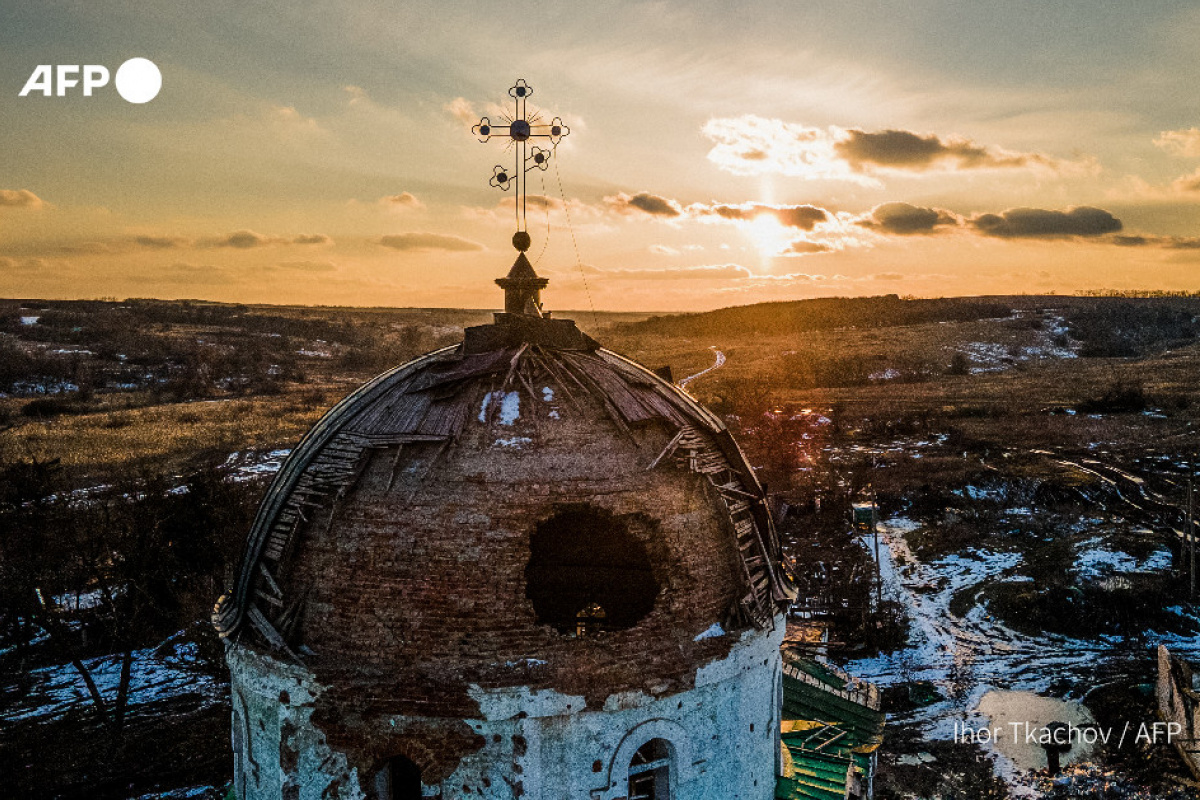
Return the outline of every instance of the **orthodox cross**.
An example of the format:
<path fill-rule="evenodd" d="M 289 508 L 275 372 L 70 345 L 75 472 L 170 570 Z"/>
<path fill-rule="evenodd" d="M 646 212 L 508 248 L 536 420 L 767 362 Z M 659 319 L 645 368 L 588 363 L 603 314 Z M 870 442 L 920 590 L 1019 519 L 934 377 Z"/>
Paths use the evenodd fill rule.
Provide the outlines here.
<path fill-rule="evenodd" d="M 527 117 L 526 102 L 534 90 L 521 78 L 507 92 L 514 99 L 515 109 L 512 117 L 505 116 L 505 124 L 495 125 L 485 115 L 471 130 L 483 143 L 494 137 L 502 139 L 515 151 L 515 164 L 511 169 L 501 165 L 495 165 L 489 184 L 504 191 L 515 185 L 516 226 L 517 230 L 513 237 L 513 247 L 522 252 L 528 250 L 531 240 L 526 228 L 526 207 L 527 203 L 526 174 L 535 169 L 546 170 L 558 144 L 571 131 L 557 115 L 548 123 L 541 122 L 541 113 L 536 111 Z M 546 149 L 531 142 L 538 139 L 547 141 L 552 147 Z"/>

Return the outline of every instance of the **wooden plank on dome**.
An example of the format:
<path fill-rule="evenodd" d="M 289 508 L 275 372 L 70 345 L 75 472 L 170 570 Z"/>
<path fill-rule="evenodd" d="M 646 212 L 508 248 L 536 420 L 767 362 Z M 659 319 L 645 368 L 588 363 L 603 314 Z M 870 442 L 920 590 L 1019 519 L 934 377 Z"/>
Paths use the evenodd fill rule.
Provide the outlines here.
<path fill-rule="evenodd" d="M 637 386 L 632 389 L 635 395 L 643 405 L 657 413 L 657 415 L 678 425 L 682 425 L 690 421 L 686 414 L 679 410 L 651 387 Z"/>
<path fill-rule="evenodd" d="M 645 407 L 637 398 L 625 382 L 603 362 L 599 358 L 563 354 L 564 361 L 570 364 L 593 381 L 605 397 L 620 413 L 627 422 L 639 422 L 654 418 L 657 415 Z"/>
<path fill-rule="evenodd" d="M 502 371 L 507 368 L 513 354 L 513 349 L 502 349 L 463 356 L 458 362 L 445 369 L 431 367 L 422 372 L 405 391 L 411 392 L 421 392 L 441 385 L 474 378 Z"/>
<path fill-rule="evenodd" d="M 456 438 L 461 432 L 469 416 L 471 403 L 465 393 L 454 399 L 436 402 L 432 404 L 417 430 L 417 433 L 441 439 L 448 438 Z"/>

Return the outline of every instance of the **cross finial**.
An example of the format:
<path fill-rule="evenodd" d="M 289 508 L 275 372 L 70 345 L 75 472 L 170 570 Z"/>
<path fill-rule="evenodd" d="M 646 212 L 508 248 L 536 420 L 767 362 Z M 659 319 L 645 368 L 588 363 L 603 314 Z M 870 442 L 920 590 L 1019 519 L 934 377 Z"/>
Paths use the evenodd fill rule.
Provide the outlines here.
<path fill-rule="evenodd" d="M 483 143 L 494 137 L 504 140 L 515 152 L 515 163 L 512 169 L 498 164 L 494 167 L 490 185 L 506 191 L 515 184 L 516 228 L 512 241 L 515 248 L 523 253 L 529 249 L 531 240 L 526 228 L 526 214 L 527 196 L 525 174 L 535 169 L 546 170 L 559 142 L 571 132 L 569 128 L 557 115 L 548 123 L 541 122 L 541 113 L 535 111 L 531 118 L 526 112 L 526 102 L 534 90 L 521 78 L 507 92 L 513 98 L 515 108 L 512 118 L 506 116 L 505 124 L 495 125 L 485 116 L 471 130 Z M 550 149 L 542 148 L 531 140 L 544 140 L 550 144 Z"/>

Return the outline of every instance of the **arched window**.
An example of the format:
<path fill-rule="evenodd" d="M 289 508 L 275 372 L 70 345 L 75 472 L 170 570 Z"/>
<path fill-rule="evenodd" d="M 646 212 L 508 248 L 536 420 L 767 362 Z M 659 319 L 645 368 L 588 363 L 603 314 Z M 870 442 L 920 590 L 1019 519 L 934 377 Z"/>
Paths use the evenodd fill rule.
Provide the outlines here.
<path fill-rule="evenodd" d="M 671 800 L 671 772 L 672 750 L 670 743 L 666 739 L 656 738 L 648 741 L 637 750 L 630 762 L 628 773 L 628 800 Z"/>
<path fill-rule="evenodd" d="M 539 623 L 551 625 L 561 633 L 585 636 L 632 627 L 651 611 L 659 591 L 646 549 L 620 518 L 601 508 L 584 505 L 571 505 L 538 524 L 530 539 L 530 559 L 526 568 L 526 596 L 532 601 Z"/>
<path fill-rule="evenodd" d="M 397 755 L 390 759 L 378 773 L 376 779 L 376 794 L 379 800 L 421 800 L 422 793 L 421 769 L 411 760 L 402 755 Z"/>

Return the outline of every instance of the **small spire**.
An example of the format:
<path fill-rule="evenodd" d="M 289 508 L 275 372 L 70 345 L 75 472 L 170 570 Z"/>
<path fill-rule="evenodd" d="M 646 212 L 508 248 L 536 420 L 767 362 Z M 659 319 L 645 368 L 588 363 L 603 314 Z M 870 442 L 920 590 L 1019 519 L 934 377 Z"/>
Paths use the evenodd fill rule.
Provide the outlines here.
<path fill-rule="evenodd" d="M 539 277 L 536 273 L 524 252 L 520 252 L 507 276 L 494 281 L 505 291 L 505 314 L 522 314 L 539 317 L 543 316 L 539 292 L 548 285 L 550 279 Z"/>

